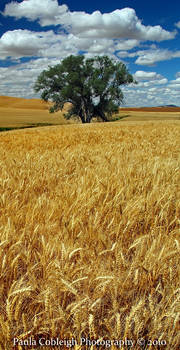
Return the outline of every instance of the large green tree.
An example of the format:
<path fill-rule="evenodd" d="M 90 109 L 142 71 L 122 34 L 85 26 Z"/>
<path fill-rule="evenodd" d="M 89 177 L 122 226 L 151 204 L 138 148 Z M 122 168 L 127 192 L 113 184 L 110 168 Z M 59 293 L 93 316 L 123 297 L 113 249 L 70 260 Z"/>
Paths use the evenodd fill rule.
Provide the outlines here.
<path fill-rule="evenodd" d="M 52 101 L 53 104 L 49 112 L 54 112 L 63 109 L 65 103 L 70 103 L 70 107 L 65 115 L 66 120 L 72 117 L 79 117 L 83 123 L 90 123 L 93 117 L 101 118 L 104 122 L 110 120 L 112 114 L 117 113 L 120 105 L 124 99 L 120 86 L 136 82 L 128 71 L 125 65 L 121 62 L 112 60 L 107 56 L 97 56 L 93 58 L 85 59 L 84 55 L 75 56 L 71 55 L 63 60 L 61 63 L 54 66 L 50 66 L 39 75 L 34 86 L 35 91 L 37 92 L 41 91 L 41 98 L 45 101 Z"/>

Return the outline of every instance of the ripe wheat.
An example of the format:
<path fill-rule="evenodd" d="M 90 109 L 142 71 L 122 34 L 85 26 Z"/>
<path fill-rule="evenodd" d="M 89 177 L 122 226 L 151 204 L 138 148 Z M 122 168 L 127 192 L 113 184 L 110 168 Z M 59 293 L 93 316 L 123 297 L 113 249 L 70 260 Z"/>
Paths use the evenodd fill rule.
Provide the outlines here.
<path fill-rule="evenodd" d="M 166 340 L 167 345 L 162 348 L 177 350 L 179 342 L 179 274 L 179 231 L 180 203 L 179 187 L 180 179 L 179 165 L 180 157 L 179 151 L 180 129 L 178 121 L 140 123 L 132 122 L 51 127 L 8 132 L 0 135 L 0 300 L 0 348 L 13 350 L 13 338 L 24 339 L 31 337 L 37 341 L 42 336 L 48 339 L 58 337 L 62 339 L 89 337 L 103 339 L 132 339 L 136 344 L 137 338 Z M 15 349 L 24 349 L 20 344 Z M 48 347 L 40 346 L 41 350 Z"/>

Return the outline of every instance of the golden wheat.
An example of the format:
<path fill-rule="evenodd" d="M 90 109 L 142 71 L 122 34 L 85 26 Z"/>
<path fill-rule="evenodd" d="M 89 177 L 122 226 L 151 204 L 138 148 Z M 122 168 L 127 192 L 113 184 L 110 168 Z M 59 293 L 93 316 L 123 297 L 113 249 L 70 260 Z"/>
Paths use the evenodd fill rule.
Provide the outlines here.
<path fill-rule="evenodd" d="M 31 345 L 23 345 L 22 341 L 34 340 L 37 344 L 34 348 L 55 349 L 60 347 L 40 345 L 38 339 L 77 339 L 76 349 L 80 349 L 80 338 L 123 341 L 121 349 L 128 349 L 127 338 L 133 340 L 135 349 L 143 349 L 137 343 L 137 339 L 159 341 L 163 348 L 174 350 L 178 349 L 179 340 L 179 282 L 180 272 L 178 266 L 179 262 L 180 172 L 180 156 L 179 152 L 180 126 L 178 121 L 162 122 L 131 122 L 51 127 L 14 131 L 0 134 L 0 299 L 0 349 L 28 349 Z M 147 345 L 144 349 L 158 348 L 156 343 Z M 14 348 L 13 340 L 18 339 Z M 64 343 L 61 348 L 68 348 Z M 112 349 L 117 348 L 112 343 Z"/>

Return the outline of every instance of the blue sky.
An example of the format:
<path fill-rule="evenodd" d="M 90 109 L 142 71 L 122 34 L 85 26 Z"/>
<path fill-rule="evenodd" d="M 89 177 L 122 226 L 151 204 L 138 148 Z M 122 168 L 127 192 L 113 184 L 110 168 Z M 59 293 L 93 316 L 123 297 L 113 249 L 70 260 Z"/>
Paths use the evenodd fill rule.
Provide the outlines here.
<path fill-rule="evenodd" d="M 70 54 L 76 55 L 83 52 L 86 57 L 91 57 L 95 55 L 108 55 L 114 59 L 123 61 L 138 82 L 138 86 L 126 86 L 122 88 L 125 98 L 125 106 L 154 106 L 168 104 L 180 105 L 180 0 L 169 1 L 159 0 L 146 1 L 142 0 L 131 0 L 91 1 L 82 1 L 69 0 L 62 2 L 58 0 L 23 0 L 9 1 L 1 0 L 0 7 L 0 95 L 5 95 L 29 98 L 38 97 L 33 90 L 34 83 L 41 71 L 48 68 L 48 65 L 55 65 Z"/>

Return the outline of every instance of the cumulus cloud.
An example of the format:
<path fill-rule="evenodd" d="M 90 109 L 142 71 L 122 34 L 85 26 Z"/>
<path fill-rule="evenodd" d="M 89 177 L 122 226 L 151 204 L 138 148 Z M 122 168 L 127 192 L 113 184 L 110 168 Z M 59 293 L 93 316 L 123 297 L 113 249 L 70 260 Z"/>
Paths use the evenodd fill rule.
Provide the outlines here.
<path fill-rule="evenodd" d="M 135 9 L 129 8 L 117 9 L 110 13 L 101 13 L 100 11 L 96 11 L 91 14 L 79 11 L 71 12 L 66 5 L 59 5 L 57 0 L 45 0 L 41 1 L 37 0 L 27 0 L 20 3 L 16 2 L 11 2 L 5 6 L 4 16 L 12 16 L 18 18 L 25 17 L 30 20 L 39 20 L 39 22 L 42 26 L 53 25 L 61 25 L 71 33 L 81 37 L 90 38 L 119 38 L 140 40 L 147 41 L 147 40 L 160 42 L 161 41 L 175 38 L 176 32 L 171 32 L 164 30 L 160 25 L 152 26 L 144 26 L 136 15 Z"/>
<path fill-rule="evenodd" d="M 142 71 L 138 70 L 133 75 L 136 80 L 138 80 L 138 85 L 134 86 L 128 86 L 122 87 L 126 100 L 126 105 L 131 106 L 154 106 L 172 104 L 179 105 L 179 98 L 180 84 L 175 87 L 174 81 L 170 81 L 168 84 L 168 80 L 160 74 L 159 74 L 154 71 Z M 177 83 L 179 80 L 176 79 Z M 177 72 L 176 76 L 179 74 Z"/>
<path fill-rule="evenodd" d="M 69 20 L 72 32 L 77 35 L 88 37 L 97 37 L 120 38 L 124 38 L 128 39 L 159 41 L 171 39 L 175 37 L 175 32 L 171 33 L 163 29 L 159 26 L 144 26 L 141 22 L 136 15 L 135 10 L 131 8 L 125 8 L 120 10 L 118 9 L 110 13 L 103 13 L 102 15 L 100 11 L 96 11 L 91 14 L 76 12 L 69 13 L 70 18 Z"/>
<path fill-rule="evenodd" d="M 84 38 L 80 38 L 74 35 L 74 34 L 70 34 L 66 36 L 68 42 L 71 47 L 73 46 L 77 48 L 81 51 L 88 51 L 89 53 L 100 54 L 104 54 L 106 51 L 106 54 L 110 54 L 115 51 L 116 51 L 117 45 L 117 44 L 114 40 L 110 39 L 100 39 Z"/>
<path fill-rule="evenodd" d="M 179 105 L 179 92 L 180 90 L 176 89 L 175 89 L 169 85 L 161 86 L 153 86 L 151 85 L 141 86 L 141 84 L 138 84 L 137 87 L 132 88 L 131 86 L 123 87 L 122 89 L 124 93 L 126 101 L 126 105 L 129 106 L 139 107 L 140 106 L 155 106 L 171 104 Z"/>
<path fill-rule="evenodd" d="M 19 30 L 9 31 L 3 34 L 0 40 L 0 56 L 1 58 L 5 58 L 8 56 L 12 56 L 17 57 L 38 55 L 40 49 L 44 47 L 45 47 L 47 41 L 47 37 L 49 37 L 50 32 L 44 33 L 42 35 L 36 32 L 36 33 L 27 30 L 17 29 Z"/>
<path fill-rule="evenodd" d="M 171 83 L 169 86 L 170 88 L 176 90 L 180 91 L 180 84 L 176 84 L 175 82 L 175 84 Z"/>
<path fill-rule="evenodd" d="M 176 23 L 175 22 L 175 26 L 180 29 L 180 21 Z"/>
<path fill-rule="evenodd" d="M 43 69 L 47 69 L 48 65 L 55 65 L 59 63 L 59 59 L 55 58 L 40 58 L 36 59 L 32 59 L 26 63 L 19 63 L 15 65 L 8 67 L 0 67 L 1 84 L 0 87 L 0 95 L 4 95 L 24 97 L 30 98 L 37 97 L 33 90 L 33 86 L 36 80 L 38 75 L 42 72 Z"/>
<path fill-rule="evenodd" d="M 168 80 L 165 78 L 158 80 L 152 80 L 143 82 L 139 82 L 138 84 L 139 88 L 150 88 L 151 86 L 158 85 L 163 85 L 167 84 Z"/>
<path fill-rule="evenodd" d="M 156 91 L 157 87 L 154 87 L 154 84 L 155 85 L 162 85 L 167 84 L 168 80 L 162 76 L 162 75 L 155 72 L 140 71 L 136 71 L 134 75 L 134 77 L 138 82 L 138 88 L 149 88 L 148 91 L 152 93 L 152 92 Z"/>
<path fill-rule="evenodd" d="M 136 74 L 135 72 L 134 76 L 137 81 L 150 80 L 158 80 L 162 78 L 162 76 L 161 75 L 156 73 L 157 72 L 152 72 L 140 71 L 136 71 Z"/>
<path fill-rule="evenodd" d="M 83 51 L 85 55 L 101 55 L 106 54 L 112 57 L 116 51 L 120 57 L 127 57 L 129 52 L 125 51 L 121 52 L 119 50 L 124 47 L 128 49 L 135 45 L 139 43 L 135 40 L 120 40 L 106 39 L 80 38 L 72 34 L 61 34 L 63 33 L 55 34 L 53 30 L 38 32 L 33 32 L 28 30 L 22 29 L 17 30 L 5 32 L 0 39 L 0 57 L 1 59 L 9 57 L 19 58 L 22 57 L 34 56 L 51 57 L 58 56 L 59 58 L 63 58 L 67 55 L 74 54 L 78 54 L 79 51 Z"/>
<path fill-rule="evenodd" d="M 68 38 L 66 35 L 60 34 L 55 34 L 52 30 L 44 32 L 34 32 L 27 30 L 20 29 L 4 33 L 0 39 L 0 57 L 1 59 L 9 57 L 19 58 L 22 57 L 31 56 L 52 57 L 60 55 L 61 59 L 67 55 L 72 54 L 77 54 L 78 50 Z"/>
<path fill-rule="evenodd" d="M 135 10 L 130 8 L 117 9 L 110 13 L 103 13 L 96 11 L 90 14 L 78 11 L 72 12 L 67 5 L 59 4 L 57 0 L 25 0 L 20 2 L 16 1 L 12 1 L 7 4 L 2 14 L 5 16 L 11 16 L 17 19 L 25 18 L 31 21 L 38 21 L 42 27 L 49 26 L 56 26 L 56 33 L 48 28 L 44 28 L 38 32 L 22 29 L 13 30 L 4 33 L 0 39 L 0 59 L 12 58 L 14 64 L 6 68 L 0 66 L 1 83 L 0 94 L 27 97 L 31 98 L 36 96 L 33 90 L 33 86 L 35 81 L 42 70 L 59 63 L 61 59 L 71 54 L 75 55 L 82 51 L 86 57 L 91 57 L 95 55 L 102 55 L 106 54 L 115 59 L 122 59 L 126 57 L 136 59 L 135 63 L 141 65 L 153 65 L 157 62 L 178 57 L 180 57 L 180 51 L 173 51 L 158 49 L 154 44 L 150 43 L 143 46 L 143 49 L 136 52 L 129 51 L 136 47 L 142 46 L 142 42 L 147 41 L 154 41 L 159 42 L 166 40 L 172 39 L 176 36 L 176 31 L 171 32 L 164 29 L 160 25 L 152 26 L 145 26 L 137 16 Z M 139 82 L 137 86 L 127 86 L 122 88 L 128 105 L 136 106 L 166 104 L 171 103 L 178 104 L 179 98 L 180 78 L 180 72 L 177 72 L 176 79 L 169 82 L 165 77 L 153 71 L 137 70 L 134 75 L 135 79 Z M 20 57 L 31 57 L 27 63 L 21 63 Z M 175 26 L 180 28 L 180 22 Z"/>
<path fill-rule="evenodd" d="M 139 46 L 140 42 L 139 40 L 134 39 L 130 39 L 124 40 L 120 39 L 119 41 L 118 39 L 116 46 L 116 50 L 131 50 L 131 49 L 136 47 Z"/>
<path fill-rule="evenodd" d="M 169 60 L 173 58 L 179 58 L 180 56 L 180 50 L 175 51 L 171 51 L 167 49 L 151 49 L 149 50 L 142 50 L 132 53 L 129 54 L 129 57 L 134 57 L 138 56 L 138 57 L 135 62 L 136 64 L 141 65 L 145 65 L 152 66 L 156 63 L 162 61 Z"/>
<path fill-rule="evenodd" d="M 23 17 L 27 18 L 29 20 L 33 21 L 38 19 L 41 25 L 45 26 L 53 24 L 59 16 L 62 16 L 67 12 L 68 8 L 66 5 L 63 5 L 59 6 L 57 0 L 45 0 L 41 1 L 37 0 L 25 0 L 20 3 L 16 1 L 11 2 L 8 4 L 6 4 L 4 12 L 3 11 L 4 16 L 11 16 L 17 18 L 15 19 L 19 19 Z"/>
<path fill-rule="evenodd" d="M 177 84 L 179 85 L 180 83 L 180 77 L 176 78 L 178 79 L 172 80 L 171 79 L 170 83 Z"/>
<path fill-rule="evenodd" d="M 168 88 L 174 89 L 175 92 L 177 89 L 178 93 L 180 89 L 180 76 L 179 71 L 176 75 L 177 78 L 174 80 L 172 80 L 170 81 L 168 86 L 170 87 Z"/>

